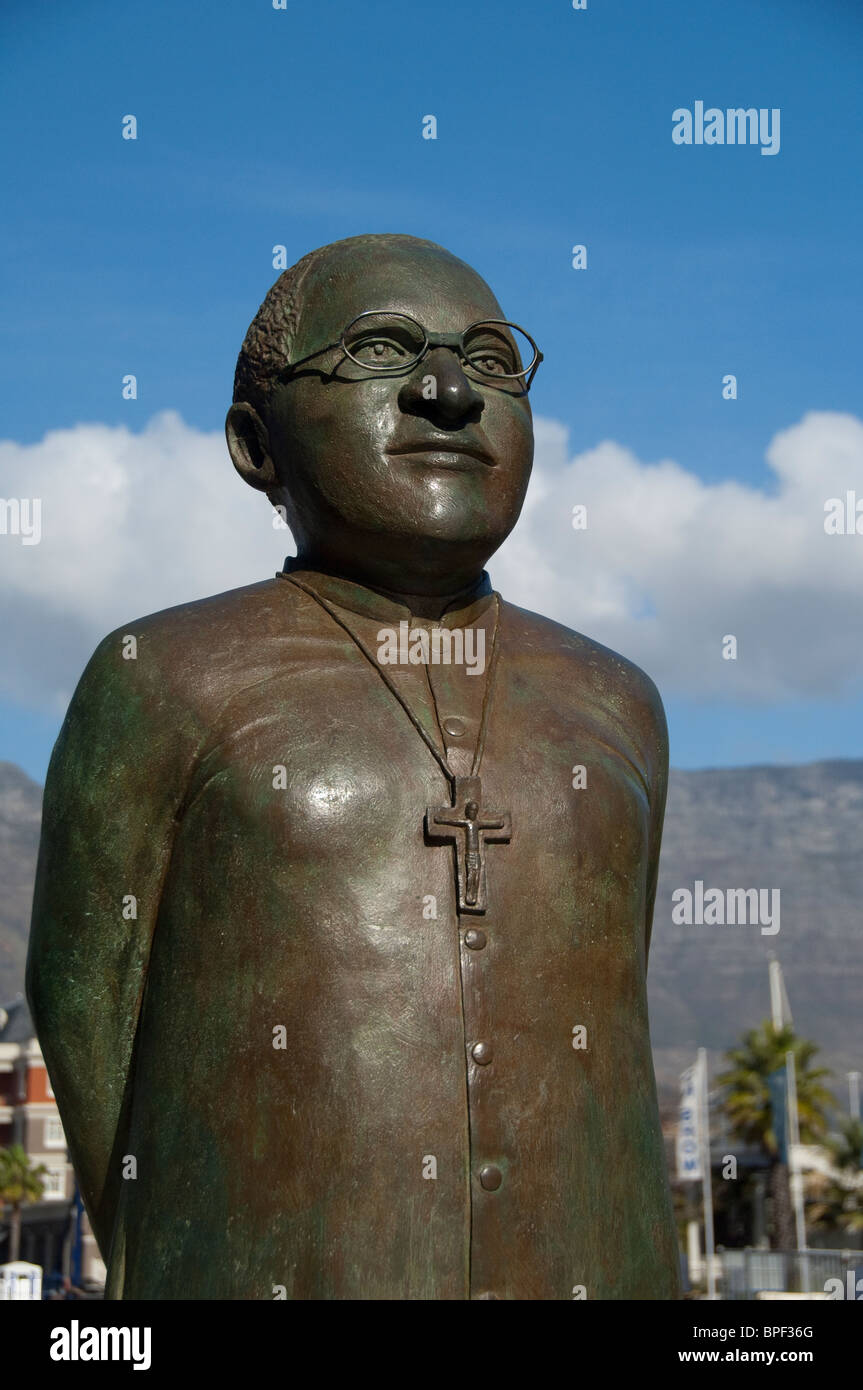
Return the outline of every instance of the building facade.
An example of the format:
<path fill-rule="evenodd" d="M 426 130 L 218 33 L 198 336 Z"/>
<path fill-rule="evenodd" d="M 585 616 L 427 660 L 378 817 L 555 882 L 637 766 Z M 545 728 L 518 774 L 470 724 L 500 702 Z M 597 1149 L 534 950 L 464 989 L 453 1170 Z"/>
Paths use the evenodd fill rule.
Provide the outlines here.
<path fill-rule="evenodd" d="M 25 998 L 20 995 L 0 1009 L 0 1149 L 20 1143 L 34 1166 L 45 1165 L 43 1200 L 22 1207 L 20 1259 L 42 1266 L 44 1276 L 76 1277 L 74 1251 L 78 1219 L 74 1172 L 68 1157 L 66 1140 L 50 1081 Z M 81 1211 L 80 1279 L 85 1286 L 104 1285 L 105 1269 L 85 1213 Z M 0 1264 L 9 1260 L 9 1208 L 0 1213 Z"/>

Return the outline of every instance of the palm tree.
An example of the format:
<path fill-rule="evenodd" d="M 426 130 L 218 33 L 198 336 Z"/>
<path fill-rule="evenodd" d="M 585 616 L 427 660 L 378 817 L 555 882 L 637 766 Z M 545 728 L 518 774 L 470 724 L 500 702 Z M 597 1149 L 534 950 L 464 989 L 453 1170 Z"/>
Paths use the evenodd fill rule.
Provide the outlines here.
<path fill-rule="evenodd" d="M 830 1075 L 829 1069 L 811 1065 L 819 1048 L 812 1042 L 798 1037 L 788 1024 L 777 1030 L 769 1019 L 745 1033 L 740 1046 L 725 1053 L 731 1068 L 716 1079 L 726 1090 L 724 1104 L 732 1133 L 742 1141 L 760 1149 L 768 1161 L 768 1193 L 772 1200 L 773 1219 L 771 1234 L 771 1248 L 788 1250 L 794 1246 L 794 1225 L 787 1163 L 782 1160 L 780 1137 L 776 1136 L 768 1079 L 776 1071 L 785 1068 L 787 1052 L 793 1053 L 796 1076 L 797 1102 L 801 1143 L 817 1143 L 823 1138 L 827 1127 L 826 1111 L 834 1105 L 833 1097 L 820 1080 Z"/>
<path fill-rule="evenodd" d="M 832 1160 L 834 1175 L 821 1181 L 811 1213 L 811 1218 L 814 1225 L 853 1234 L 863 1233 L 863 1186 L 861 1182 L 861 1156 L 863 1152 L 863 1120 L 847 1116 L 841 1121 L 839 1134 L 827 1138 L 825 1146 Z"/>
<path fill-rule="evenodd" d="M 24 1203 L 39 1201 L 45 1188 L 41 1178 L 48 1172 L 44 1165 L 32 1166 L 24 1148 L 19 1144 L 14 1144 L 7 1149 L 0 1151 L 0 1207 L 7 1204 L 11 1210 L 8 1260 L 15 1261 L 19 1258 L 21 1219 L 21 1208 Z"/>

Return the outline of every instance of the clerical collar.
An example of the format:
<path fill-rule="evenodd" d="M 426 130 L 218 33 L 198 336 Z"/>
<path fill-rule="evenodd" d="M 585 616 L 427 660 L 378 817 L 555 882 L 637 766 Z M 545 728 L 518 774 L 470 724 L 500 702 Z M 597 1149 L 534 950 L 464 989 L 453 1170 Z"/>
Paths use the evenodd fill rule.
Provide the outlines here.
<path fill-rule="evenodd" d="M 277 578 L 292 575 L 331 602 L 362 616 L 367 616 L 383 622 L 415 621 L 416 617 L 406 605 L 379 591 L 345 578 L 306 567 L 294 557 L 286 557 L 282 571 L 276 573 Z M 494 593 L 488 574 L 484 571 L 476 584 L 453 599 L 447 606 L 438 622 L 445 627 L 468 626 L 492 604 Z"/>

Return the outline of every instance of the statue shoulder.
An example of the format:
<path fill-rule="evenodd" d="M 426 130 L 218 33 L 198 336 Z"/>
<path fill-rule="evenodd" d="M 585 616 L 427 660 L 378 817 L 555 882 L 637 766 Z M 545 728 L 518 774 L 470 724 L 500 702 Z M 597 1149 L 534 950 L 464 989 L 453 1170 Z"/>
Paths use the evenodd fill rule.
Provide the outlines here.
<path fill-rule="evenodd" d="M 172 699 L 191 704 L 206 715 L 238 689 L 259 677 L 261 666 L 272 660 L 272 642 L 285 635 L 285 592 L 289 586 L 272 579 L 173 607 L 130 620 L 109 633 L 97 647 L 84 674 L 79 690 L 106 683 L 115 698 L 137 700 L 150 694 L 163 703 Z"/>
<path fill-rule="evenodd" d="M 667 760 L 667 724 L 660 694 L 652 678 L 635 663 L 592 638 L 551 619 L 507 603 L 501 604 L 509 644 L 528 680 L 532 672 L 544 688 L 558 686 L 561 698 L 575 709 L 587 706 L 602 710 L 610 725 L 618 726 L 636 739 L 647 761 L 655 771 L 660 771 Z"/>
<path fill-rule="evenodd" d="M 130 620 L 109 633 L 96 647 L 75 689 L 52 759 L 52 781 L 56 784 L 60 773 L 74 773 L 75 781 L 138 757 L 166 770 L 183 768 L 205 740 L 219 711 L 236 692 L 273 672 L 279 632 L 285 641 L 285 604 L 282 592 L 290 587 L 274 579 Z"/>

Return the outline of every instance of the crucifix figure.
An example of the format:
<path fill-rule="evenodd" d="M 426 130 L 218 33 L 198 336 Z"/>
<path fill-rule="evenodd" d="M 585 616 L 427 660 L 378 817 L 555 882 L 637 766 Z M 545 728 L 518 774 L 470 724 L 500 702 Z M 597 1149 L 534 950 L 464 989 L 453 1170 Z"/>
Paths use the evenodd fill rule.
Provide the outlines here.
<path fill-rule="evenodd" d="M 508 841 L 511 836 L 511 816 L 509 812 L 483 812 L 481 778 L 475 777 L 455 778 L 453 805 L 427 809 L 426 825 L 429 838 L 454 842 L 456 854 L 456 868 L 458 888 L 458 909 L 460 913 L 485 913 L 487 904 L 486 866 L 483 848 L 485 841 Z"/>

